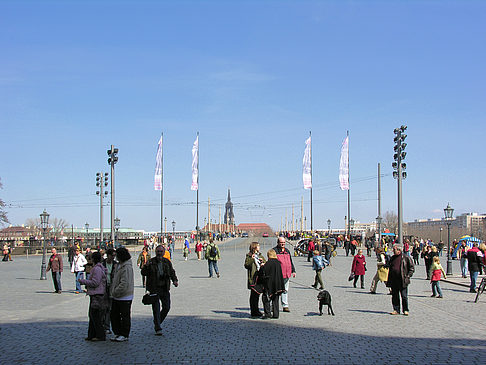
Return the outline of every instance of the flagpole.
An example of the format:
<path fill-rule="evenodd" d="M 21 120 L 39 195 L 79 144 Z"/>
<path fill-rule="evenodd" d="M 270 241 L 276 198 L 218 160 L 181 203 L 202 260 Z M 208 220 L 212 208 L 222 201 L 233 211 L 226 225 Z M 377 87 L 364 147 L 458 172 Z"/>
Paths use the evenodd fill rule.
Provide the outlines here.
<path fill-rule="evenodd" d="M 310 215 L 311 223 L 310 221 L 311 235 L 313 232 L 313 205 L 312 186 L 312 149 L 311 144 L 312 146 L 312 141 L 311 139 L 310 148 L 310 169 L 311 179 L 310 198 Z M 311 130 L 309 133 L 309 138 L 311 138 Z"/>
<path fill-rule="evenodd" d="M 350 174 L 349 155 L 349 131 L 347 131 L 348 145 L 348 153 L 347 157 L 348 161 L 348 192 L 347 196 L 348 212 L 348 222 L 347 220 L 348 228 L 348 235 L 349 239 L 351 239 L 350 234 L 350 223 L 351 219 L 350 210 Z"/>
<path fill-rule="evenodd" d="M 197 132 L 197 138 L 198 142 L 197 151 L 197 172 L 198 170 L 197 179 L 197 185 L 198 185 L 197 189 L 197 193 L 196 212 L 196 241 L 198 244 L 199 240 L 199 229 L 198 222 L 199 202 L 199 137 L 199 132 Z"/>
<path fill-rule="evenodd" d="M 161 164 L 161 214 L 160 219 L 161 225 L 160 232 L 161 242 L 163 242 L 163 219 L 164 215 L 163 214 L 163 193 L 164 189 L 163 184 L 164 175 L 163 168 L 163 133 L 162 131 L 161 138 Z"/>

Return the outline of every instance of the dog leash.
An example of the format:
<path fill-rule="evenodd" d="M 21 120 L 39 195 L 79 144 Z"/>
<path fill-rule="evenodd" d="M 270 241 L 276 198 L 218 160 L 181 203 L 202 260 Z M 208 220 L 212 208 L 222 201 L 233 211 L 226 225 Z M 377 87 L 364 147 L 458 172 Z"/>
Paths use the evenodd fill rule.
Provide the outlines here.
<path fill-rule="evenodd" d="M 312 286 L 306 285 L 308 284 L 303 284 L 294 280 L 290 280 L 288 281 L 294 284 L 296 284 L 300 286 L 314 289 L 319 291 L 319 289 L 315 288 Z"/>

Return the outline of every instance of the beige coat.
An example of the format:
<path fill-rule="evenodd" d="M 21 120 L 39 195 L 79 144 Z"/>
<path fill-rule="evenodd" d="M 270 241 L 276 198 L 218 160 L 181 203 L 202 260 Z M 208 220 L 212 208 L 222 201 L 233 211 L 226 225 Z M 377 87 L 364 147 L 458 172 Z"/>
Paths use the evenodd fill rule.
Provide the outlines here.
<path fill-rule="evenodd" d="M 113 280 L 110 287 L 110 295 L 113 299 L 117 299 L 122 298 L 129 296 L 133 296 L 134 290 L 134 279 L 133 268 L 132 264 L 131 259 L 118 264 L 116 267 L 114 275 Z"/>

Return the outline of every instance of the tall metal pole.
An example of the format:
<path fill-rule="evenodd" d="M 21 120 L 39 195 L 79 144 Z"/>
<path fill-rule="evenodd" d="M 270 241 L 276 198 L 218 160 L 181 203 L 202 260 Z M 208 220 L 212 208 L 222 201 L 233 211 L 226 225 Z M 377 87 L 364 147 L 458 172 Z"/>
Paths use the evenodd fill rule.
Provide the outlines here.
<path fill-rule="evenodd" d="M 347 218 L 348 216 L 348 235 L 349 239 L 351 239 L 350 234 L 350 230 L 351 228 L 349 223 L 351 218 L 350 211 L 350 175 L 349 156 L 349 131 L 347 131 L 348 143 L 348 186 L 347 197 L 348 213 Z"/>
<path fill-rule="evenodd" d="M 446 275 L 452 275 L 452 262 L 450 252 L 450 230 L 451 222 L 447 222 L 448 232 L 448 245 L 447 260 L 447 264 L 446 271 L 447 269 Z"/>
<path fill-rule="evenodd" d="M 104 176 L 103 172 L 100 172 L 101 179 L 100 190 L 100 248 L 103 241 L 103 199 L 104 193 L 103 189 L 104 185 Z M 96 240 L 95 238 L 95 242 L 96 244 Z"/>
<path fill-rule="evenodd" d="M 394 178 L 397 178 L 398 196 L 398 242 L 401 246 L 403 243 L 403 211 L 402 188 L 402 180 L 406 177 L 406 173 L 402 171 L 406 168 L 405 162 L 402 164 L 403 159 L 405 159 L 406 153 L 404 150 L 407 144 L 403 143 L 407 135 L 403 134 L 407 128 L 404 124 L 399 128 L 397 128 L 393 131 L 396 135 L 394 139 L 396 143 L 394 147 L 395 152 L 394 157 L 395 162 L 391 164 L 395 171 L 393 172 Z"/>
<path fill-rule="evenodd" d="M 300 221 L 301 219 L 300 224 L 301 222 L 300 227 L 301 234 L 303 231 L 303 222 L 304 224 L 303 219 L 304 218 L 303 211 L 303 201 L 304 197 L 302 195 L 301 202 L 301 214 Z"/>
<path fill-rule="evenodd" d="M 199 227 L 198 223 L 199 203 L 199 137 L 199 132 L 197 132 L 198 147 L 197 156 L 197 172 L 198 170 L 197 178 L 197 182 L 198 186 L 197 191 L 196 213 L 196 242 L 199 242 Z"/>
<path fill-rule="evenodd" d="M 398 243 L 399 245 L 403 245 L 403 213 L 402 192 L 402 170 L 401 157 L 399 154 L 398 163 Z"/>
<path fill-rule="evenodd" d="M 210 199 L 208 196 L 208 232 L 211 232 L 211 225 L 210 210 Z"/>
<path fill-rule="evenodd" d="M 294 206 L 292 203 L 292 219 L 291 230 L 294 231 Z"/>
<path fill-rule="evenodd" d="M 163 233 L 163 225 L 164 213 L 163 215 L 164 198 L 163 194 L 164 188 L 163 182 L 164 178 L 163 163 L 163 132 L 161 135 L 161 142 L 162 140 L 161 147 L 161 214 L 160 216 L 161 226 L 160 232 L 161 230 L 161 239 L 162 241 Z"/>
<path fill-rule="evenodd" d="M 44 227 L 43 232 L 44 230 L 43 239 L 43 252 L 41 268 L 41 275 L 40 280 L 46 280 L 46 244 L 45 242 L 46 230 Z"/>
<path fill-rule="evenodd" d="M 313 231 L 313 205 L 312 186 L 312 141 L 311 139 L 310 150 L 310 169 L 311 179 L 310 198 L 310 223 L 311 235 Z M 311 138 L 311 130 L 309 133 L 309 137 Z"/>
<path fill-rule="evenodd" d="M 379 162 L 378 165 L 378 230 L 379 234 L 378 239 L 379 237 L 379 242 L 381 242 L 381 166 Z"/>
<path fill-rule="evenodd" d="M 114 173 L 114 165 L 115 163 L 114 158 L 111 158 L 110 169 L 111 167 L 111 220 L 110 224 L 111 228 L 111 240 L 114 245 L 115 239 L 115 229 L 114 225 L 115 213 L 115 199 L 114 184 L 115 180 Z M 114 145 L 111 145 L 111 156 L 115 155 L 114 154 Z"/>

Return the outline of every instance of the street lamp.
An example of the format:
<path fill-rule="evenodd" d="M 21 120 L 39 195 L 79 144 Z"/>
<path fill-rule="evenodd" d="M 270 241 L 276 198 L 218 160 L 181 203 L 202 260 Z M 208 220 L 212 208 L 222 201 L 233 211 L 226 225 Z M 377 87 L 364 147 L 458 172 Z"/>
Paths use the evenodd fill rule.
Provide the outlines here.
<path fill-rule="evenodd" d="M 173 233 L 174 241 L 175 239 L 175 230 L 176 222 L 174 221 L 172 221 L 172 225 Z"/>
<path fill-rule="evenodd" d="M 90 224 L 86 222 L 85 224 L 86 234 L 86 245 L 89 246 L 88 233 L 89 225 Z"/>
<path fill-rule="evenodd" d="M 444 213 L 446 222 L 448 229 L 448 244 L 447 261 L 447 265 L 446 274 L 448 275 L 452 275 L 452 262 L 450 252 L 450 228 L 454 210 L 455 209 L 451 208 L 450 204 L 448 203 L 447 207 L 444 209 Z"/>
<path fill-rule="evenodd" d="M 120 227 L 120 220 L 117 216 L 114 220 L 114 225 L 116 232 L 114 244 L 115 247 L 115 243 L 118 237 L 118 231 Z"/>
<path fill-rule="evenodd" d="M 328 236 L 330 236 L 330 234 L 331 220 L 329 219 L 327 220 L 328 230 Z"/>
<path fill-rule="evenodd" d="M 46 280 L 46 243 L 45 243 L 47 228 L 48 228 L 49 214 L 48 214 L 45 209 L 40 215 L 40 224 L 43 231 L 43 254 L 41 268 L 41 275 L 40 280 Z"/>
<path fill-rule="evenodd" d="M 441 226 L 439 230 L 440 233 L 439 242 L 442 242 L 442 233 L 443 229 Z"/>
<path fill-rule="evenodd" d="M 354 223 L 355 223 L 354 219 L 350 218 L 349 223 L 350 229 L 350 233 L 352 229 L 353 233 L 354 233 Z"/>
<path fill-rule="evenodd" d="M 164 220 L 164 232 L 166 236 L 167 233 L 167 217 L 165 217 Z"/>

